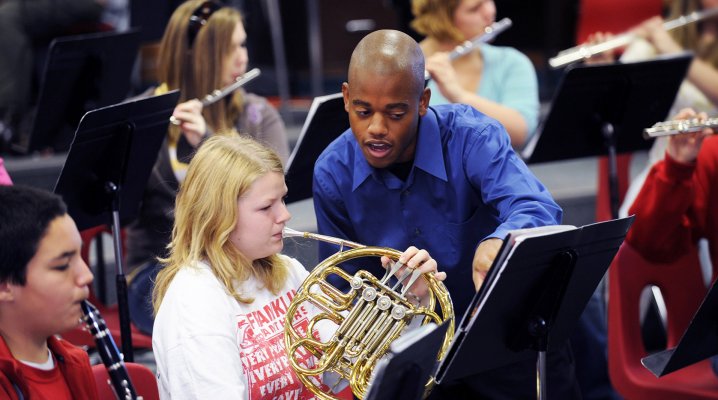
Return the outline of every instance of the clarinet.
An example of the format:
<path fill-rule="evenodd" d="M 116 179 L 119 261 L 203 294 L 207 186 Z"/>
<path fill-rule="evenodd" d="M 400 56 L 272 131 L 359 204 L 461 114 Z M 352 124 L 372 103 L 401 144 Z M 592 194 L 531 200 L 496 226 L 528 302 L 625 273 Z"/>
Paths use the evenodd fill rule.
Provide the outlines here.
<path fill-rule="evenodd" d="M 115 395 L 118 400 L 142 400 L 142 396 L 138 396 L 129 376 L 123 360 L 123 356 L 120 352 L 112 336 L 98 310 L 89 302 L 85 300 L 81 305 L 85 315 L 82 319 L 88 328 L 95 340 L 97 350 L 107 370 L 109 376 L 108 383 L 112 388 Z"/>

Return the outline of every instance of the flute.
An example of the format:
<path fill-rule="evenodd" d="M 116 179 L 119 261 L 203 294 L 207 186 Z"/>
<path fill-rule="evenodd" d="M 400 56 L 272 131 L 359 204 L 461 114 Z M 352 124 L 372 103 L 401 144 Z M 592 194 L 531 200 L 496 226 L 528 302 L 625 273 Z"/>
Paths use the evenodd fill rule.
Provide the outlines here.
<path fill-rule="evenodd" d="M 650 128 L 644 129 L 643 135 L 645 139 L 649 139 L 662 136 L 676 135 L 676 134 L 700 132 L 707 128 L 715 129 L 718 128 L 718 118 L 701 119 L 695 118 L 690 119 L 666 121 L 656 123 Z"/>
<path fill-rule="evenodd" d="M 627 45 L 637 37 L 632 33 L 624 33 L 604 42 L 592 45 L 584 44 L 567 49 L 560 52 L 554 57 L 549 60 L 549 65 L 553 68 L 559 68 L 591 57 L 600 53 Z M 718 15 L 718 7 L 701 11 L 695 11 L 687 15 L 668 21 L 663 24 L 663 28 L 667 31 L 695 22 Z"/>
<path fill-rule="evenodd" d="M 221 89 L 217 89 L 203 97 L 200 101 L 203 107 L 206 107 L 220 100 L 246 84 L 260 75 L 262 71 L 258 68 L 254 68 L 237 78 L 232 84 L 228 85 Z M 180 125 L 181 121 L 173 116 L 170 118 L 170 122 L 175 125 Z"/>
<path fill-rule="evenodd" d="M 496 38 L 500 34 L 512 26 L 512 21 L 508 18 L 504 18 L 484 28 L 484 33 L 464 42 L 453 49 L 449 54 L 449 59 L 452 60 L 463 56 L 476 49 L 477 46 L 481 43 L 486 43 L 491 41 Z M 425 80 L 427 81 L 431 79 L 429 72 L 425 70 Z"/>

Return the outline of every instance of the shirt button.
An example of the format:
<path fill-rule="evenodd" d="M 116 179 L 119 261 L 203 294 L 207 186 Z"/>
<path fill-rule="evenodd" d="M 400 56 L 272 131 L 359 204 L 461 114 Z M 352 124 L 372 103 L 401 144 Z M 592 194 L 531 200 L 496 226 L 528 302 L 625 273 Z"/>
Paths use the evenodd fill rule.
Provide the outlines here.
<path fill-rule="evenodd" d="M 403 197 L 404 196 L 408 196 L 410 193 L 410 191 L 408 190 L 406 190 L 402 192 Z"/>
<path fill-rule="evenodd" d="M 414 232 L 416 236 L 419 236 L 421 234 L 421 230 L 419 228 L 415 228 L 415 232 Z"/>

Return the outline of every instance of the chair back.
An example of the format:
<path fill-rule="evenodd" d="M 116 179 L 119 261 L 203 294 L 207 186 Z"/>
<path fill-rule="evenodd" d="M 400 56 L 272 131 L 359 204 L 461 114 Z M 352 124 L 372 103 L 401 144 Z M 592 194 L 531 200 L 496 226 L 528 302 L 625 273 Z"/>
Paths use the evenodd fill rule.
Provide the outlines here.
<path fill-rule="evenodd" d="M 576 39 L 578 43 L 583 43 L 589 35 L 598 31 L 616 34 L 620 34 L 625 32 L 634 26 L 647 19 L 662 14 L 663 0 L 634 0 L 627 2 L 624 0 L 581 0 L 579 4 L 579 10 Z"/>
<path fill-rule="evenodd" d="M 143 396 L 143 400 L 159 400 L 159 393 L 155 374 L 147 367 L 141 364 L 133 363 L 125 363 L 125 364 L 132 383 L 139 396 Z M 109 383 L 109 376 L 104 365 L 100 364 L 92 367 L 94 377 L 100 400 L 115 400 L 116 398 L 114 391 Z"/>
<path fill-rule="evenodd" d="M 672 263 L 660 264 L 647 261 L 629 243 L 624 243 L 619 250 L 609 270 L 608 331 L 608 350 L 609 374 L 614 387 L 622 396 L 632 399 L 718 399 L 718 378 L 713 372 L 707 359 L 657 379 L 649 370 L 643 367 L 640 360 L 647 355 L 642 335 L 640 319 L 640 300 L 643 289 L 653 284 L 660 289 L 665 302 L 667 318 L 667 347 L 675 347 L 692 319 L 707 291 L 700 269 L 697 251 L 693 251 Z"/>

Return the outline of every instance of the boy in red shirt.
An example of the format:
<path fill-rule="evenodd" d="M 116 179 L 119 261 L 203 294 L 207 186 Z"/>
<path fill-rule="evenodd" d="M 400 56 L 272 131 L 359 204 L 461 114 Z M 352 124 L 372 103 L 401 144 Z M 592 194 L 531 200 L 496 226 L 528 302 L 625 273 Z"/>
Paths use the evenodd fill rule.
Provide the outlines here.
<path fill-rule="evenodd" d="M 81 302 L 87 298 L 93 275 L 80 256 L 81 237 L 61 198 L 49 192 L 22 186 L 0 186 L 0 399 L 98 399 L 88 355 L 81 349 L 54 336 L 77 326 L 82 315 Z"/>

